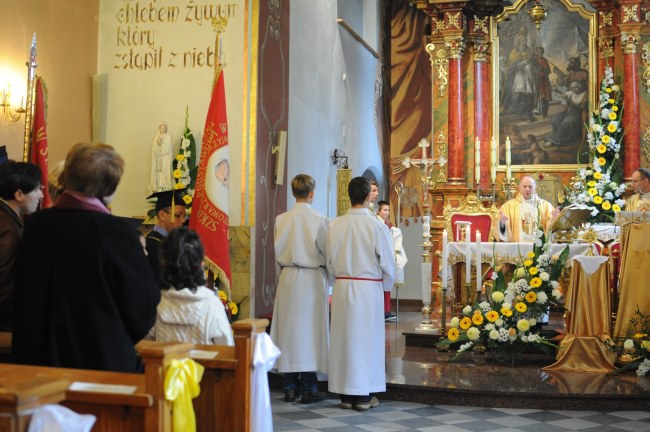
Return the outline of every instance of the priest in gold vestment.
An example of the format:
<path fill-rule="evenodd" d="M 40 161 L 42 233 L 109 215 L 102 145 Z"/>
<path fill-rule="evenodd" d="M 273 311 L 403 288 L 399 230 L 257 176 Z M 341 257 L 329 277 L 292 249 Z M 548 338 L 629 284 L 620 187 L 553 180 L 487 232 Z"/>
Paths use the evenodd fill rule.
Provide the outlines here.
<path fill-rule="evenodd" d="M 631 176 L 631 185 L 635 190 L 635 195 L 631 196 L 626 202 L 625 211 L 650 211 L 650 170 L 646 168 L 638 168 Z"/>
<path fill-rule="evenodd" d="M 536 182 L 531 176 L 523 176 L 518 186 L 518 195 L 512 199 L 503 204 L 499 212 L 499 222 L 495 227 L 496 232 L 494 234 L 495 238 L 500 241 L 509 242 L 533 242 L 535 239 L 535 231 L 538 229 L 547 230 L 553 220 L 559 213 L 549 202 L 538 197 L 536 193 Z"/>

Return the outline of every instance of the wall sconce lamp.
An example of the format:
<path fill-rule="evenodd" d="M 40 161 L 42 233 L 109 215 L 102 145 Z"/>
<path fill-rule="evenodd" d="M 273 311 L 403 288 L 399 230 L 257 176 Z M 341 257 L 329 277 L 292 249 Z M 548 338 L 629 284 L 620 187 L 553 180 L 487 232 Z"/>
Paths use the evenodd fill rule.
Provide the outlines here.
<path fill-rule="evenodd" d="M 12 108 L 11 103 L 11 85 L 7 82 L 6 82 L 0 86 L 0 107 L 3 113 L 10 121 L 15 122 L 20 119 L 21 115 L 25 113 L 25 109 L 23 106 L 24 98 L 21 98 L 21 104 L 16 108 Z"/>
<path fill-rule="evenodd" d="M 331 156 L 331 158 L 332 164 L 338 168 L 339 169 L 348 169 L 348 157 L 343 151 L 336 149 L 335 148 Z"/>

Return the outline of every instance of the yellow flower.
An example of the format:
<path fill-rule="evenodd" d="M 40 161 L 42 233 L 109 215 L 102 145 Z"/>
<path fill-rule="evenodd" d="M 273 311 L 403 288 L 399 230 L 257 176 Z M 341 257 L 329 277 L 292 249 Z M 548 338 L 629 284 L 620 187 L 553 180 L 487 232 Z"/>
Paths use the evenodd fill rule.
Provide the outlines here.
<path fill-rule="evenodd" d="M 613 204 L 612 206 L 612 210 L 615 212 L 619 212 L 621 211 L 621 207 L 617 204 Z"/>
<path fill-rule="evenodd" d="M 608 93 L 611 93 L 612 89 L 609 87 L 608 87 L 604 90 Z"/>
<path fill-rule="evenodd" d="M 184 187 L 183 183 L 179 182 L 174 185 L 174 189 L 183 189 L 185 186 Z"/>
<path fill-rule="evenodd" d="M 185 203 L 186 204 L 190 204 L 192 201 L 192 197 L 188 194 L 187 194 L 183 196 L 183 200 Z"/>
<path fill-rule="evenodd" d="M 483 324 L 483 317 L 480 313 L 478 314 L 474 314 L 472 317 L 472 321 L 474 325 L 479 326 L 482 324 Z"/>
<path fill-rule="evenodd" d="M 597 189 L 593 188 L 589 188 L 591 189 L 587 189 L 589 190 L 587 191 L 590 196 L 594 196 L 598 194 L 598 193 Z"/>
<path fill-rule="evenodd" d="M 499 317 L 499 314 L 495 311 L 494 310 L 487 312 L 486 315 L 485 314 L 487 320 L 492 323 L 496 321 Z"/>
<path fill-rule="evenodd" d="M 531 266 L 533 263 L 533 261 L 531 260 L 525 260 L 524 262 L 524 266 L 527 267 Z"/>
<path fill-rule="evenodd" d="M 529 270 L 529 274 L 534 276 L 535 275 L 538 273 L 538 268 L 535 267 L 531 267 Z"/>
<path fill-rule="evenodd" d="M 595 204 L 601 204 L 603 202 L 603 198 L 602 197 L 597 195 L 598 196 L 594 196 L 593 200 Z"/>
<path fill-rule="evenodd" d="M 176 157 L 176 160 L 179 161 L 179 162 L 184 160 L 185 158 L 186 157 L 182 154 L 178 154 Z"/>
<path fill-rule="evenodd" d="M 232 315 L 236 315 L 238 312 L 238 307 L 236 303 L 232 302 L 231 301 L 228 305 L 229 309 L 230 307 L 231 313 Z"/>
<path fill-rule="evenodd" d="M 597 146 L 597 151 L 602 154 L 606 152 L 607 151 L 607 147 L 603 144 L 601 144 Z"/>
<path fill-rule="evenodd" d="M 613 106 L 611 109 L 616 112 L 619 110 L 618 106 Z"/>
<path fill-rule="evenodd" d="M 528 258 L 533 258 L 535 257 L 535 253 L 533 252 L 528 252 L 527 255 Z"/>
<path fill-rule="evenodd" d="M 587 185 L 588 187 L 593 188 L 596 186 L 597 182 L 593 180 L 592 180 L 587 183 Z"/>
<path fill-rule="evenodd" d="M 177 169 L 173 171 L 173 177 L 178 179 L 179 178 L 182 176 L 182 171 L 179 169 Z"/>
<path fill-rule="evenodd" d="M 606 164 L 606 159 L 602 157 L 600 157 L 599 159 L 598 157 L 598 162 L 600 166 L 602 166 Z"/>
<path fill-rule="evenodd" d="M 602 173 L 597 171 L 593 174 L 594 178 L 598 180 L 602 178 Z"/>
<path fill-rule="evenodd" d="M 221 290 L 218 291 L 218 296 L 220 300 L 225 301 L 227 300 L 227 296 L 225 292 Z"/>
<path fill-rule="evenodd" d="M 459 330 L 456 328 L 453 327 L 449 329 L 447 335 L 448 339 L 453 342 L 457 340 L 459 336 Z"/>
<path fill-rule="evenodd" d="M 512 316 L 513 313 L 511 309 L 506 308 L 502 308 L 501 311 L 500 311 L 503 316 L 508 317 Z"/>
<path fill-rule="evenodd" d="M 477 309 L 478 310 L 474 310 L 473 315 L 481 314 L 481 310 Z"/>
<path fill-rule="evenodd" d="M 528 320 L 526 319 L 520 319 L 517 323 L 517 327 L 519 331 L 524 332 L 528 331 L 530 328 L 530 324 Z"/>
<path fill-rule="evenodd" d="M 542 282 L 541 278 L 537 277 L 533 277 L 530 282 L 530 286 L 534 288 L 537 288 L 541 286 Z"/>
<path fill-rule="evenodd" d="M 466 330 L 471 326 L 471 319 L 468 317 L 463 317 L 460 321 L 459 325 L 461 329 Z"/>
<path fill-rule="evenodd" d="M 609 116 L 608 116 L 610 120 L 616 120 L 617 116 L 616 112 L 610 111 Z"/>
<path fill-rule="evenodd" d="M 516 330 L 513 328 L 511 328 L 508 330 L 509 336 L 513 337 L 516 336 Z"/>
<path fill-rule="evenodd" d="M 636 339 L 640 339 L 645 337 L 648 335 L 645 333 L 638 333 L 634 334 L 633 338 Z"/>
<path fill-rule="evenodd" d="M 610 98 L 609 100 L 608 98 L 608 103 L 612 104 L 616 101 L 614 99 Z"/>
<path fill-rule="evenodd" d="M 608 201 L 603 201 L 602 205 L 602 209 L 607 211 L 611 209 L 612 207 L 611 203 Z"/>
<path fill-rule="evenodd" d="M 608 124 L 607 129 L 610 133 L 612 133 L 616 132 L 617 128 L 617 126 L 614 122 Z"/>
<path fill-rule="evenodd" d="M 528 303 L 532 303 L 536 301 L 537 299 L 537 295 L 534 291 L 530 291 L 526 294 L 525 298 Z"/>
<path fill-rule="evenodd" d="M 515 305 L 515 308 L 518 312 L 523 313 L 527 311 L 527 306 L 525 303 L 521 302 L 520 302 Z"/>
<path fill-rule="evenodd" d="M 604 135 L 601 140 L 602 140 L 603 143 L 606 144 L 610 142 L 610 136 L 608 135 Z"/>

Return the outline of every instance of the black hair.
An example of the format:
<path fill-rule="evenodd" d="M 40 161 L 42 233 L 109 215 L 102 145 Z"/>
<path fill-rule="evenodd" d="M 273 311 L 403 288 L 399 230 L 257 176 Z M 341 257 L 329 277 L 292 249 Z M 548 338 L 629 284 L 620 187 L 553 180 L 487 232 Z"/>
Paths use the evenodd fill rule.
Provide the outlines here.
<path fill-rule="evenodd" d="M 369 180 L 363 177 L 354 177 L 350 182 L 348 186 L 348 192 L 351 203 L 351 205 L 359 205 L 364 203 L 368 195 L 371 191 L 371 184 Z"/>
<path fill-rule="evenodd" d="M 185 227 L 180 227 L 171 231 L 168 237 L 163 243 L 161 247 L 161 285 L 166 289 L 173 288 L 177 290 L 181 290 L 187 288 L 194 293 L 197 289 L 197 287 L 205 285 L 206 281 L 203 264 L 204 254 L 204 248 L 196 231 Z"/>
<path fill-rule="evenodd" d="M 379 200 L 377 203 L 377 210 L 379 210 L 383 207 L 381 206 L 390 206 L 389 202 L 384 200 Z"/>
<path fill-rule="evenodd" d="M 646 168 L 639 168 L 636 170 L 643 178 L 647 179 L 650 179 L 650 169 Z"/>
<path fill-rule="evenodd" d="M 11 200 L 15 199 L 15 194 L 19 189 L 25 194 L 32 192 L 41 186 L 41 173 L 39 167 L 33 164 L 25 162 L 18 162 L 10 160 L 0 164 L 0 198 L 7 200 Z"/>

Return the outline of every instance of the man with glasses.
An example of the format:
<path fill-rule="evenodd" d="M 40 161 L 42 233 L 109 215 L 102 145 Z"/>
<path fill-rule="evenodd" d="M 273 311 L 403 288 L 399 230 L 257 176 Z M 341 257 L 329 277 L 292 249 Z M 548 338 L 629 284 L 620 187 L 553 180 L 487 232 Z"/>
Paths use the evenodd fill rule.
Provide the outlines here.
<path fill-rule="evenodd" d="M 156 192 L 147 197 L 149 199 L 156 199 L 155 208 L 157 218 L 157 222 L 153 229 L 146 235 L 146 244 L 147 256 L 158 285 L 160 285 L 160 247 L 162 243 L 169 234 L 170 231 L 181 226 L 185 223 L 187 217 L 186 212 L 186 205 L 183 199 L 185 189 L 167 190 L 166 191 Z"/>
<path fill-rule="evenodd" d="M 626 203 L 625 211 L 650 211 L 650 169 L 644 168 L 639 168 L 631 174 L 631 187 L 634 188 L 635 194 L 628 199 Z"/>

